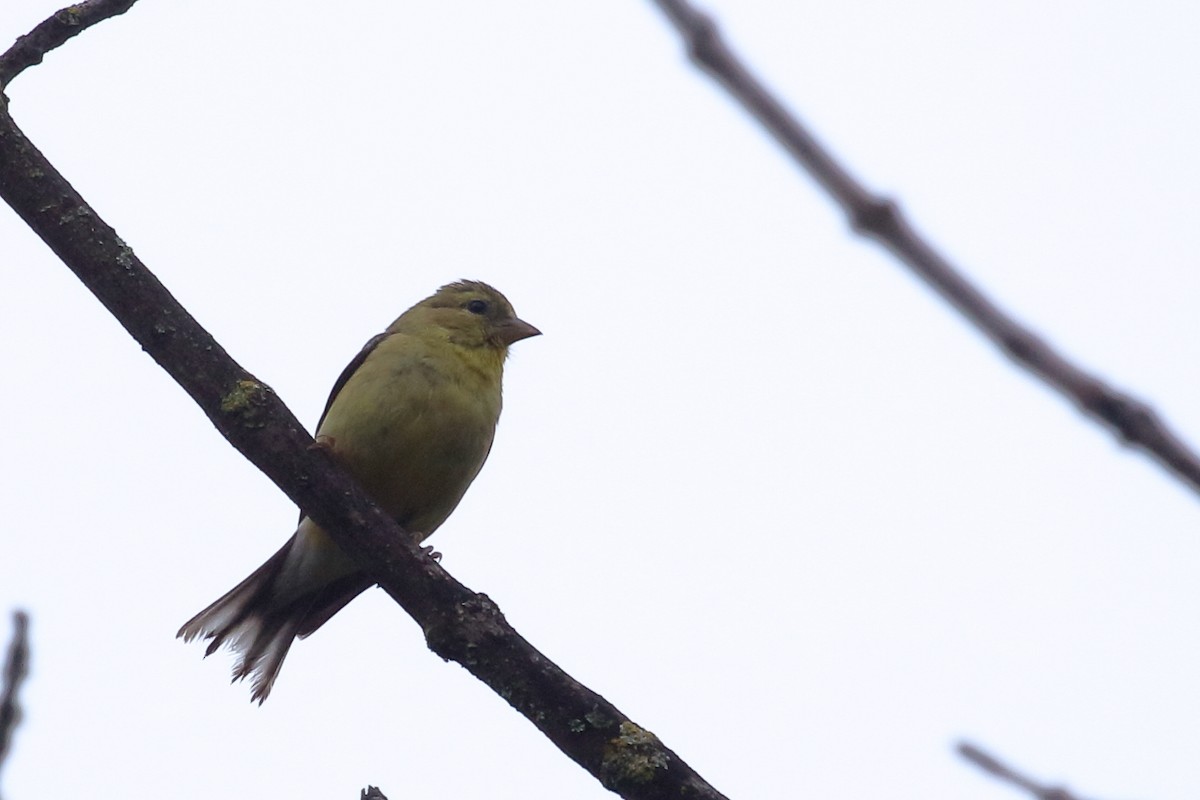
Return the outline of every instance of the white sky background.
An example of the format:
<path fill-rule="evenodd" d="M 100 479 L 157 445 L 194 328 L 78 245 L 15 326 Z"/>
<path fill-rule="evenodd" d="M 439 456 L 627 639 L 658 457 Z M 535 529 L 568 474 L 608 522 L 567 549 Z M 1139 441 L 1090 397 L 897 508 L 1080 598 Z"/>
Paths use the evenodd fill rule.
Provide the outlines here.
<path fill-rule="evenodd" d="M 1193 799 L 1200 788 L 1200 508 L 1197 497 L 1010 364 L 878 247 L 852 237 L 838 211 L 753 122 L 685 61 L 677 37 L 650 3 L 340 3 L 315 6 L 145 1 L 80 36 L 9 88 L 15 119 L 202 324 L 311 425 L 339 371 L 365 340 L 442 283 L 465 276 L 494 282 L 546 336 L 516 345 L 506 377 L 506 408 L 490 463 L 434 541 L 453 575 L 497 600 L 513 624 L 548 656 L 654 732 L 729 797 L 1015 798 L 954 756 L 952 742 L 966 736 L 1038 776 L 1102 798 Z M 296 512 L 286 497 L 222 440 L 202 414 L 12 212 L 0 213 L 0 360 L 7 376 L 0 609 L 30 609 L 34 669 L 22 698 L 27 714 L 2 777 L 7 798 L 46 796 L 353 798 L 369 782 L 393 797 L 598 798 L 609 795 L 481 683 L 427 652 L 417 627 L 378 590 L 367 593 L 293 651 L 263 708 L 226 680 L 231 659 L 173 639 L 178 626 L 261 563 L 290 535 Z M 1194 444 L 1200 445 L 1199 158 L 1200 9 L 1194 3 L 712 2 L 707 6 L 761 75 L 870 186 L 897 196 L 916 221 L 982 287 L 1085 365 L 1151 401 Z M 58 7 L 44 0 L 6 0 L 0 18 L 4 46 Z"/>

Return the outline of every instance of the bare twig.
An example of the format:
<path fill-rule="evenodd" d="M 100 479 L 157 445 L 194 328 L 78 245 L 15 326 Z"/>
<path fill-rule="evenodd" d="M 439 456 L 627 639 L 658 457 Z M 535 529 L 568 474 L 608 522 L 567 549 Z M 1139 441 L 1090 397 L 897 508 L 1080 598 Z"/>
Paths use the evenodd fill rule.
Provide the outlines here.
<path fill-rule="evenodd" d="M 19 690 L 28 672 L 29 653 L 28 636 L 28 615 L 21 610 L 13 613 L 13 636 L 9 646 L 3 672 L 2 686 L 0 684 L 0 767 L 2 767 L 9 751 L 14 730 L 21 721 L 21 711 L 18 701 Z"/>
<path fill-rule="evenodd" d="M 1051 787 L 1036 782 L 1011 768 L 977 747 L 967 742 L 960 742 L 956 749 L 961 756 L 995 777 L 1026 791 L 1039 800 L 1083 800 L 1076 795 L 1061 787 Z"/>
<path fill-rule="evenodd" d="M 40 63 L 47 52 L 59 46 L 89 27 L 105 19 L 122 14 L 134 4 L 137 0 L 85 0 L 60 10 L 37 26 L 29 33 L 18 38 L 15 43 L 0 59 L 0 93 L 19 74 L 26 68 Z"/>
<path fill-rule="evenodd" d="M 558 747 L 607 787 L 625 798 L 718 800 L 723 797 L 653 734 L 637 725 L 601 696 L 574 680 L 521 637 L 487 596 L 470 591 L 417 549 L 415 541 L 374 505 L 348 474 L 320 449 L 274 392 L 235 363 L 21 132 L 0 103 L 0 197 L 7 201 L 143 347 L 193 398 L 221 433 L 334 538 L 338 545 L 420 624 L 429 647 L 442 658 L 457 661 L 522 713 Z"/>
<path fill-rule="evenodd" d="M 683 36 L 691 59 L 736 98 L 816 180 L 845 211 L 854 230 L 881 243 L 925 280 L 1014 361 L 1033 372 L 1129 445 L 1141 449 L 1200 493 L 1200 459 L 1149 405 L 1107 384 L 1071 362 L 1038 335 L 1008 315 L 963 276 L 912 227 L 893 200 L 872 194 L 849 174 L 783 104 L 771 94 L 726 45 L 714 21 L 683 0 L 654 0 Z"/>

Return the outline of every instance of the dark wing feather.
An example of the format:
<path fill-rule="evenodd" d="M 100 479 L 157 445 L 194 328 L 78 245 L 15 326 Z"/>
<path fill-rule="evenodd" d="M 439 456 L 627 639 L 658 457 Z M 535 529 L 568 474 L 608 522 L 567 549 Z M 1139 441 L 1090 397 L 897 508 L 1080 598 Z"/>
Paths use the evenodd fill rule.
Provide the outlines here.
<path fill-rule="evenodd" d="M 333 385 L 331 392 L 317 425 L 318 430 L 326 417 L 335 399 L 351 377 L 380 343 L 392 334 L 385 332 L 371 338 L 344 369 Z"/>
<path fill-rule="evenodd" d="M 319 431 L 335 399 L 351 377 L 380 343 L 392 334 L 385 332 L 371 338 L 342 371 L 332 387 L 331 392 L 317 424 L 316 430 Z M 305 514 L 301 509 L 300 520 L 304 518 Z"/>

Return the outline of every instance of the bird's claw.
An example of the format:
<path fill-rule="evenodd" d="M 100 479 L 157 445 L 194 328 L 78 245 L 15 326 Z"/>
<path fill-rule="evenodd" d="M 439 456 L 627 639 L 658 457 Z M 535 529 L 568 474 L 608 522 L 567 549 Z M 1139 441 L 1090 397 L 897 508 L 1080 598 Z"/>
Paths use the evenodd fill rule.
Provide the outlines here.
<path fill-rule="evenodd" d="M 324 434 L 318 434 L 315 438 L 312 444 L 308 445 L 310 450 L 323 450 L 330 453 L 334 451 L 336 445 L 336 441 L 334 437 Z"/>
<path fill-rule="evenodd" d="M 425 546 L 421 548 L 422 554 L 431 558 L 436 562 L 440 563 L 442 558 L 442 554 L 434 549 L 432 546 Z"/>

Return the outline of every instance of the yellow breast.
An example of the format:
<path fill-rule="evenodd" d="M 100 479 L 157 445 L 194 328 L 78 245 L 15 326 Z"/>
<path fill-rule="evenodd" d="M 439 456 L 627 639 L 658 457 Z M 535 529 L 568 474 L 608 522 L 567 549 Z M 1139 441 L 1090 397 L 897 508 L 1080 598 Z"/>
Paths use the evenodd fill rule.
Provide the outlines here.
<path fill-rule="evenodd" d="M 332 403 L 318 433 L 332 439 L 333 452 L 384 509 L 408 530 L 424 538 L 438 528 L 455 508 L 489 454 L 501 407 L 501 379 L 503 355 L 397 333 L 383 340 L 351 376 Z"/>

